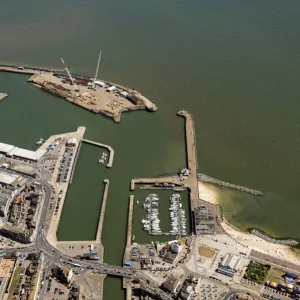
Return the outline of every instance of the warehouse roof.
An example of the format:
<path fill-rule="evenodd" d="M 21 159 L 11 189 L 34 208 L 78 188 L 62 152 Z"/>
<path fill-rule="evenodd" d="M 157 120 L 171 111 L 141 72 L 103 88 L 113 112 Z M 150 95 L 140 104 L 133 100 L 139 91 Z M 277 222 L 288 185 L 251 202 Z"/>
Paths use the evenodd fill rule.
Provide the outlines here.
<path fill-rule="evenodd" d="M 15 146 L 7 144 L 1 143 L 0 144 L 0 152 L 6 153 L 12 150 Z"/>
<path fill-rule="evenodd" d="M 13 146 L 8 144 L 0 143 L 0 152 L 7 154 L 9 156 L 16 156 L 27 159 L 33 160 L 37 160 L 41 158 L 46 152 L 46 150 L 40 150 L 34 151 L 28 150 Z"/>
<path fill-rule="evenodd" d="M 18 176 L 10 174 L 4 173 L 0 173 L 0 182 L 8 185 L 12 184 L 16 179 Z"/>

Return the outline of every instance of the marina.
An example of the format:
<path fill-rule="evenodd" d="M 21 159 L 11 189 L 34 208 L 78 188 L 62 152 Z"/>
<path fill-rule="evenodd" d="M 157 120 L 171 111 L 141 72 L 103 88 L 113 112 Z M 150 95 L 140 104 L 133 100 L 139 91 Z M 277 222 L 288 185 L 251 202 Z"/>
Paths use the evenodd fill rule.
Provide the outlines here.
<path fill-rule="evenodd" d="M 152 193 L 145 197 L 143 204 L 143 208 L 146 212 L 146 215 L 141 221 L 143 229 L 151 235 L 159 236 L 160 235 L 173 235 L 178 237 L 176 238 L 180 238 L 187 235 L 187 219 L 185 215 L 185 211 L 183 208 L 181 201 L 181 195 L 177 194 L 173 194 L 169 197 L 170 203 L 169 209 L 170 227 L 170 231 L 162 231 L 160 225 L 161 220 L 159 216 L 159 206 L 162 201 L 167 201 L 166 199 L 160 200 L 161 199 L 158 194 Z"/>

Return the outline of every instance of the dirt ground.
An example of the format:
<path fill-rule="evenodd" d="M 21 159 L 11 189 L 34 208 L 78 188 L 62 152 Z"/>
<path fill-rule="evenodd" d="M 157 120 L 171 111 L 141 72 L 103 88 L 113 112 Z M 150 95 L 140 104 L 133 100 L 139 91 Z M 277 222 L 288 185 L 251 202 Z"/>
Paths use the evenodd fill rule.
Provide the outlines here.
<path fill-rule="evenodd" d="M 203 247 L 205 246 L 201 246 L 197 249 L 199 250 L 199 255 L 203 257 L 209 258 L 213 257 L 213 256 L 215 253 L 215 251 L 209 248 Z"/>

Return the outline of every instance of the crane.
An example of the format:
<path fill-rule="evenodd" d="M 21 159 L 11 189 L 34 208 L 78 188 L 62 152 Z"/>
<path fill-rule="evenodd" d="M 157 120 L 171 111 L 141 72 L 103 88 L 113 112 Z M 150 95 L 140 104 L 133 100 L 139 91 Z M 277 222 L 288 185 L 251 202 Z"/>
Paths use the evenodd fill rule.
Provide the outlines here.
<path fill-rule="evenodd" d="M 76 84 L 75 83 L 75 80 L 71 75 L 67 67 L 67 66 L 64 61 L 62 57 L 61 56 L 61 60 L 65 68 L 64 71 L 65 69 L 68 75 L 72 85 Z"/>
<path fill-rule="evenodd" d="M 95 88 L 95 82 L 97 79 L 99 67 L 100 64 L 102 51 L 100 51 L 98 59 L 98 61 L 96 69 L 95 76 L 94 78 L 92 87 Z"/>

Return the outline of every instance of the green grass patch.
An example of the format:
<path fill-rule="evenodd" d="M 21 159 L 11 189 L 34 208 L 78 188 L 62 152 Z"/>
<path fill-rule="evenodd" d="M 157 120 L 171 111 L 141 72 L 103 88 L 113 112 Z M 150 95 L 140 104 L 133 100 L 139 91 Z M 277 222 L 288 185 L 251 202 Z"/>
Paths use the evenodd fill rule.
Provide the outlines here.
<path fill-rule="evenodd" d="M 260 264 L 255 262 L 256 263 L 250 263 L 247 267 L 244 277 L 244 279 L 250 280 L 256 282 L 260 284 L 262 284 L 265 282 L 269 272 L 270 268 L 270 266 Z"/>
<path fill-rule="evenodd" d="M 267 280 L 271 282 L 282 283 L 284 279 L 283 276 L 287 273 L 282 270 L 277 268 L 271 268 L 270 272 L 268 276 Z"/>
<path fill-rule="evenodd" d="M 24 271 L 24 267 L 21 267 L 17 266 L 14 273 L 11 284 L 8 297 L 8 300 L 11 300 L 13 298 L 13 294 L 16 293 L 18 294 L 19 292 L 18 283 L 19 285 L 20 274 Z"/>

